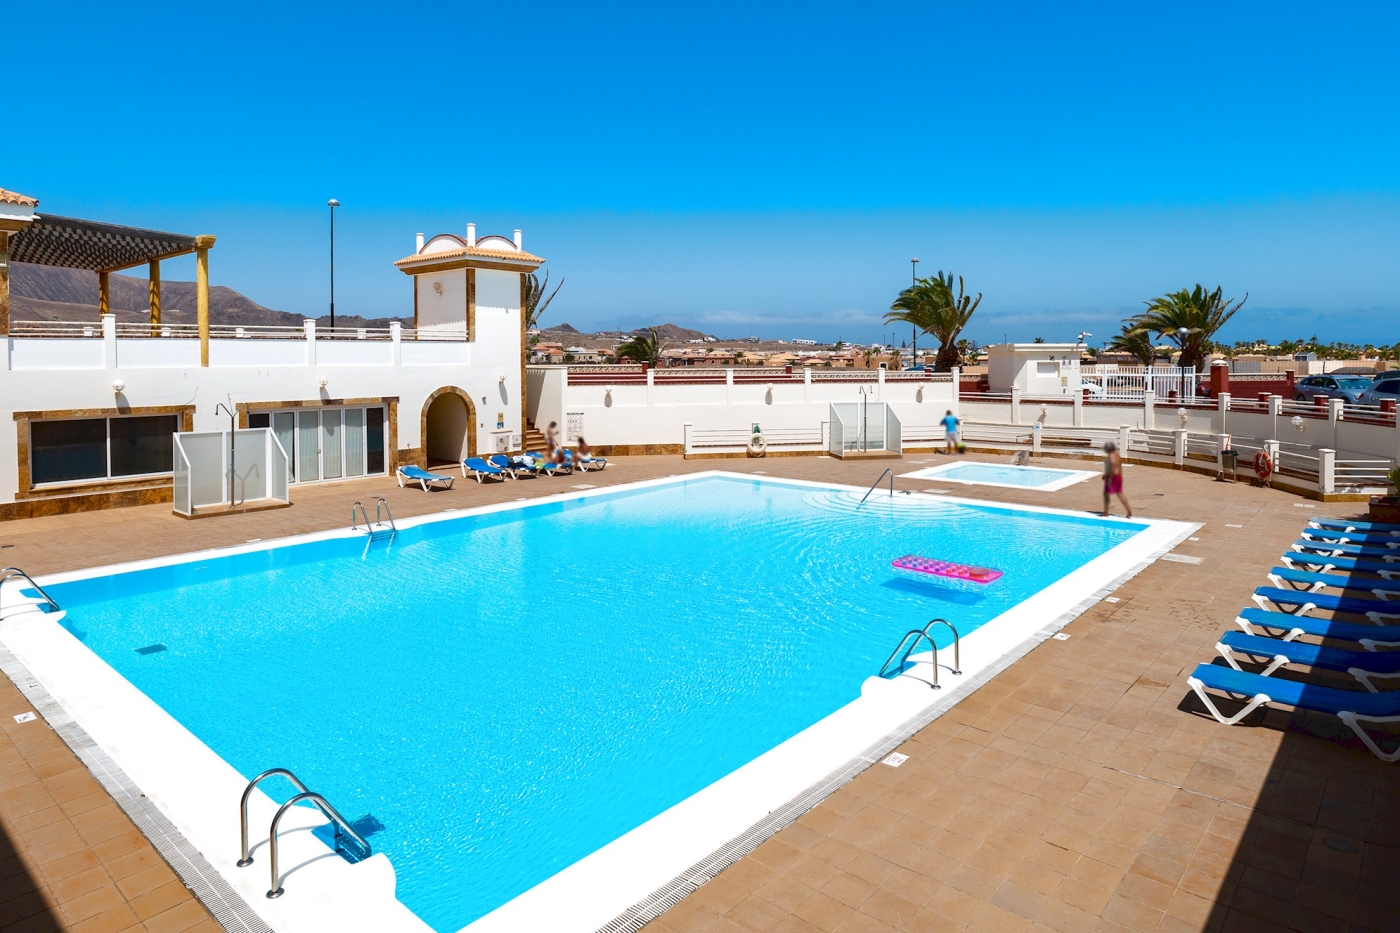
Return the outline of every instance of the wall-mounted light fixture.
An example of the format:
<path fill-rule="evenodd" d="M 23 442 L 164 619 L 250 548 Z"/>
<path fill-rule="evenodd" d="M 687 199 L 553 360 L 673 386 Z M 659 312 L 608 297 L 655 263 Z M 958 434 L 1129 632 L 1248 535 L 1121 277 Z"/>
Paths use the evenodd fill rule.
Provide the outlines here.
<path fill-rule="evenodd" d="M 1303 433 L 1305 430 L 1305 420 L 1300 416 L 1295 415 L 1291 419 L 1291 423 L 1299 433 Z"/>
<path fill-rule="evenodd" d="M 114 393 L 119 394 L 123 392 L 126 384 L 123 379 L 117 379 L 112 382 L 111 386 Z"/>
<path fill-rule="evenodd" d="M 498 384 L 503 385 L 506 383 L 507 378 L 507 374 L 501 372 L 498 376 Z"/>
<path fill-rule="evenodd" d="M 318 384 L 319 388 L 324 389 L 328 386 L 328 377 L 324 376 L 320 376 L 318 379 Z"/>
<path fill-rule="evenodd" d="M 1182 428 L 1184 428 L 1188 425 L 1189 416 L 1187 410 L 1183 407 L 1177 409 L 1177 414 Z"/>

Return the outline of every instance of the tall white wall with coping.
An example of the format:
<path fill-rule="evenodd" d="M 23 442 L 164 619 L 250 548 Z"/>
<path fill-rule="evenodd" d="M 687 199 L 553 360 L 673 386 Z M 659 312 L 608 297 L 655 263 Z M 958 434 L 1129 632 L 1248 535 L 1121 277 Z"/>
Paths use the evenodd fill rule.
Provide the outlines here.
<path fill-rule="evenodd" d="M 957 410 L 955 381 L 916 382 L 912 381 L 815 381 L 733 382 L 733 374 L 744 370 L 729 370 L 726 382 L 707 384 L 669 384 L 652 371 L 646 384 L 635 383 L 570 385 L 567 366 L 530 366 L 529 373 L 528 409 L 532 421 L 542 429 L 552 421 L 567 425 L 569 415 L 582 416 L 582 430 L 591 446 L 682 445 L 687 423 L 697 430 L 744 429 L 756 422 L 766 429 L 819 428 L 829 417 L 829 402 L 888 401 L 904 425 L 935 425 L 949 409 Z"/>

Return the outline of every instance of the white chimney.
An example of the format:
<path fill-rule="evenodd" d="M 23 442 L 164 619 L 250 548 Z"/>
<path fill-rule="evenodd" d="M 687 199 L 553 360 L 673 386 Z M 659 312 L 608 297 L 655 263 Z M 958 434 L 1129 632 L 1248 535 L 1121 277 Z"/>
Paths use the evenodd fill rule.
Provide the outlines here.
<path fill-rule="evenodd" d="M 522 250 L 522 231 L 519 229 L 514 229 L 514 245 L 517 250 Z"/>
<path fill-rule="evenodd" d="M 476 247 L 476 228 L 474 223 L 467 223 L 467 247 Z"/>
<path fill-rule="evenodd" d="M 423 250 L 425 238 L 423 233 L 416 233 L 416 252 L 420 254 Z"/>

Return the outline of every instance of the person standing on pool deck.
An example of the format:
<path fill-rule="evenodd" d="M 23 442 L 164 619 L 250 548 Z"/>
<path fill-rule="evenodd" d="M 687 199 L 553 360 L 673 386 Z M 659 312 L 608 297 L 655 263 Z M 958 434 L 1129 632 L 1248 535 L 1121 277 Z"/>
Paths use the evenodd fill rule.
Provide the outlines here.
<path fill-rule="evenodd" d="M 959 419 L 948 409 L 945 416 L 939 423 L 945 428 L 945 449 L 947 455 L 953 455 L 957 449 L 958 441 Z"/>
<path fill-rule="evenodd" d="M 1104 470 L 1103 517 L 1109 517 L 1111 496 L 1116 494 L 1126 510 L 1126 518 L 1133 518 L 1131 506 L 1123 493 L 1123 464 L 1115 442 L 1109 441 L 1104 444 L 1105 455 Z"/>
<path fill-rule="evenodd" d="M 557 432 L 557 422 L 551 421 L 545 431 L 546 445 L 549 459 L 553 460 L 558 458 L 559 446 Z"/>

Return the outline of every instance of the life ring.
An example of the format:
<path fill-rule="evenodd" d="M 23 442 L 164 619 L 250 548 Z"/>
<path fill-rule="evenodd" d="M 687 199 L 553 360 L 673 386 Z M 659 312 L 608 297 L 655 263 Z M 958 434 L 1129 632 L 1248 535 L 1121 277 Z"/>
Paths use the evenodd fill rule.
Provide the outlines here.
<path fill-rule="evenodd" d="M 1261 450 L 1256 453 L 1253 462 L 1254 469 L 1260 480 L 1267 480 L 1273 471 L 1273 463 L 1266 450 Z"/>
<path fill-rule="evenodd" d="M 762 434 L 755 432 L 750 437 L 747 447 L 749 453 L 755 455 L 763 455 L 766 450 L 767 444 L 766 440 Z"/>

